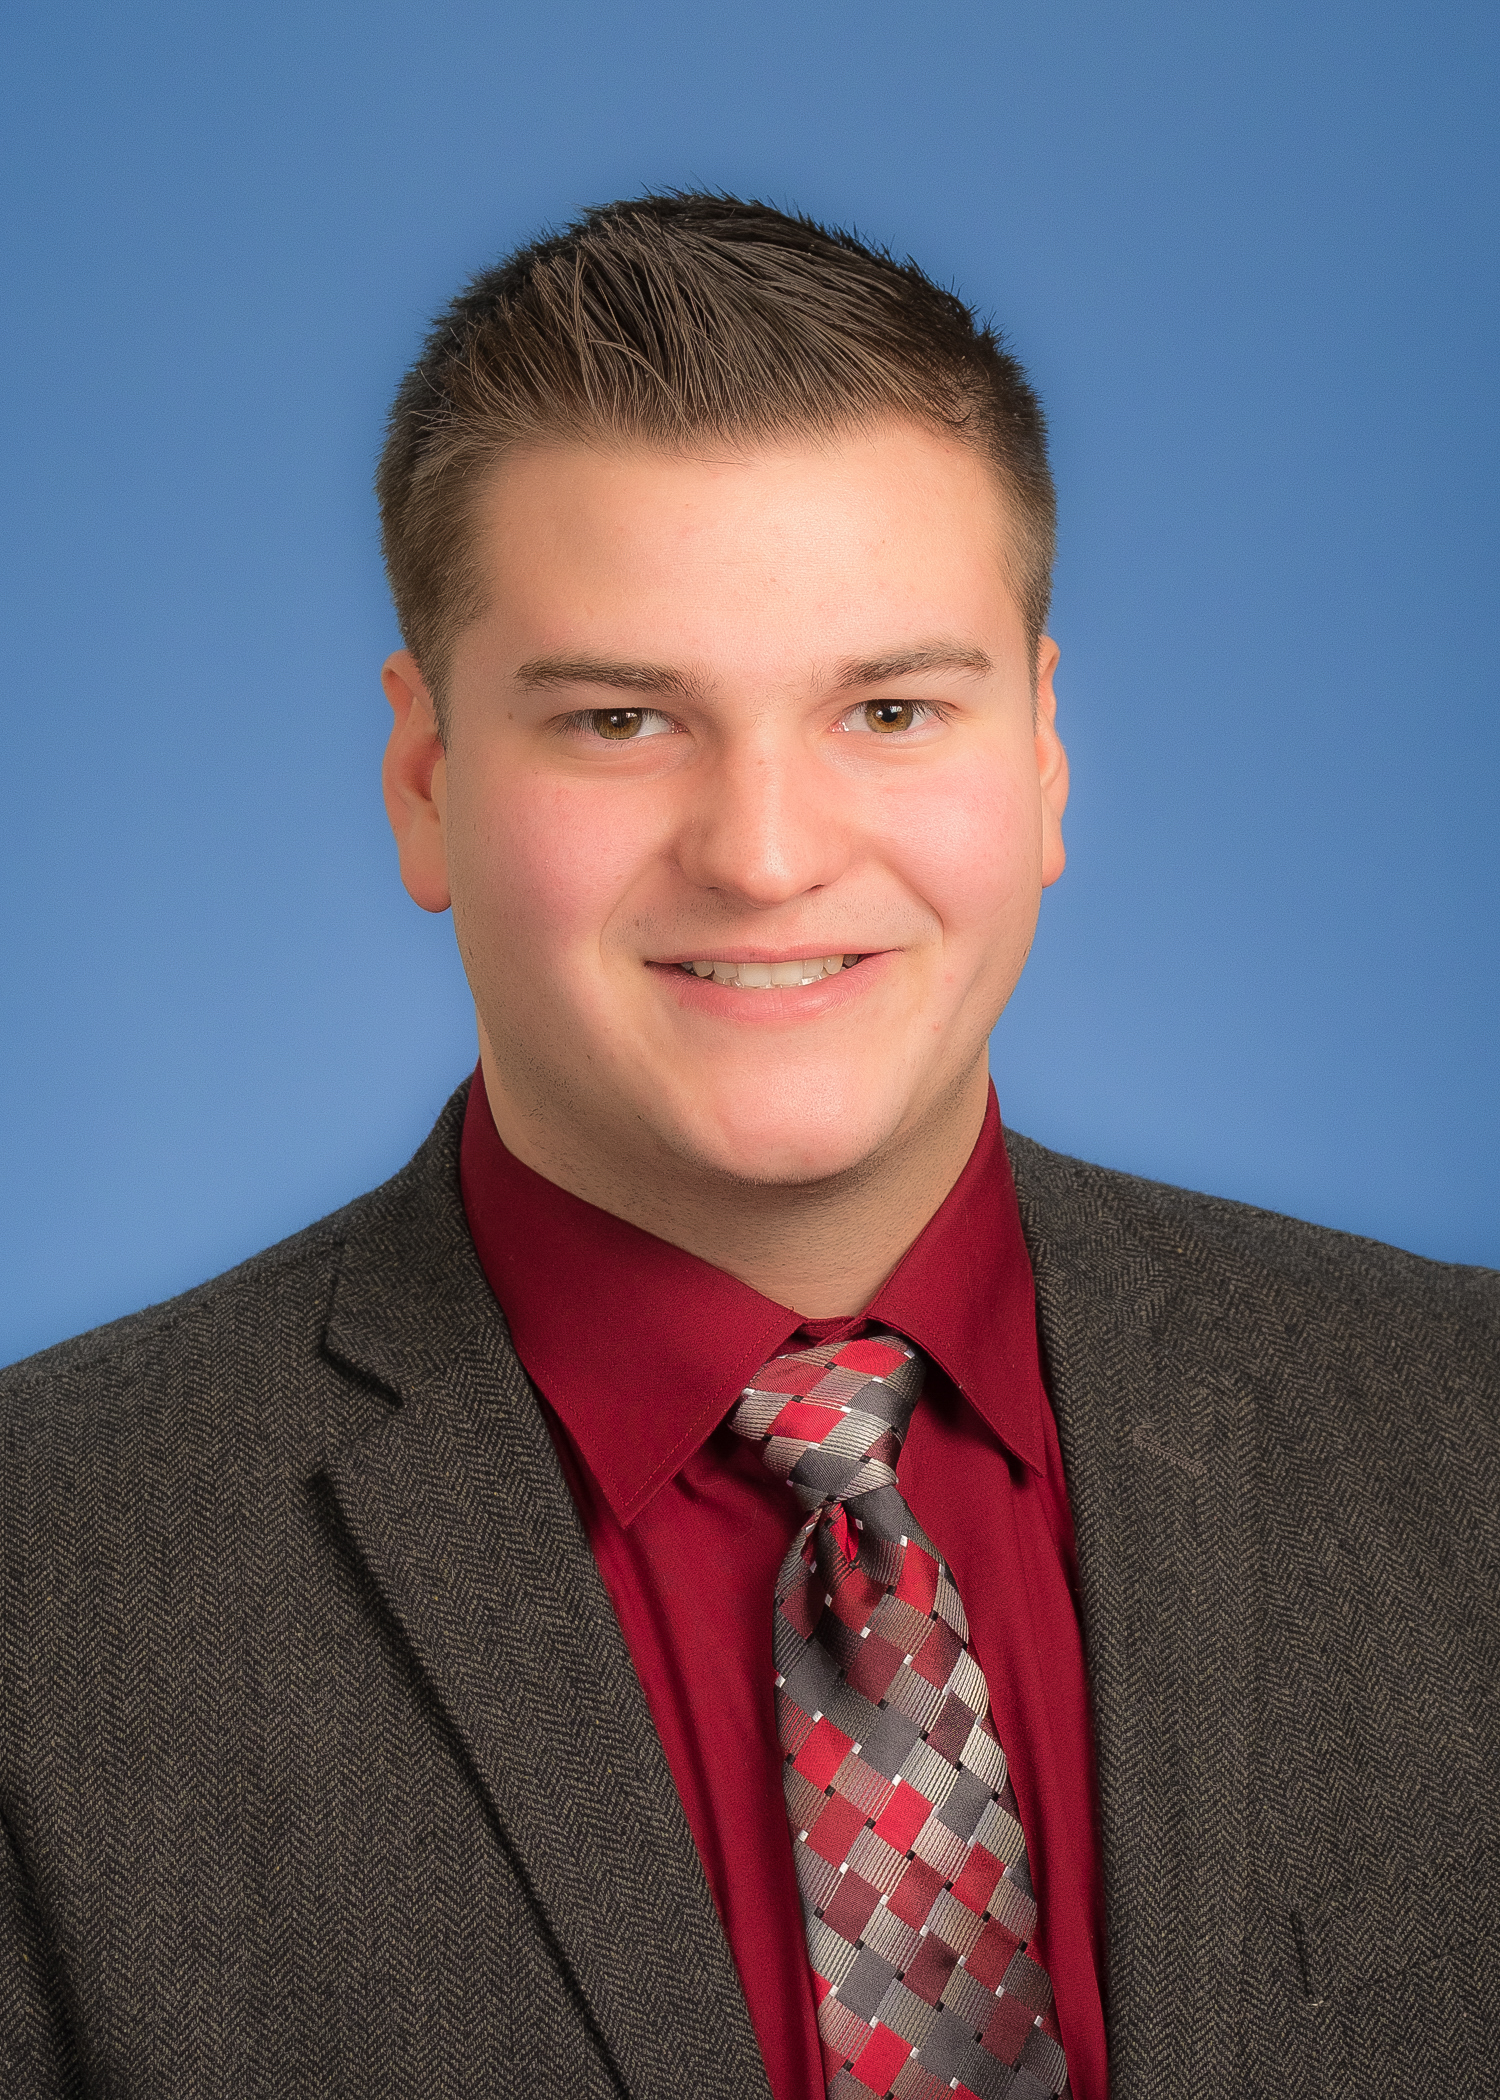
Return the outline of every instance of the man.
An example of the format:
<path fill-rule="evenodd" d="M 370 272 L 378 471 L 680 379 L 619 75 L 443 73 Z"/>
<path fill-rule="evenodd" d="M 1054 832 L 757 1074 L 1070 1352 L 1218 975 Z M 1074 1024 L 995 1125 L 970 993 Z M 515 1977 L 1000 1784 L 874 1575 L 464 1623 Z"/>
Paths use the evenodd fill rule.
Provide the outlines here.
<path fill-rule="evenodd" d="M 1040 409 L 1021 370 L 953 297 L 850 240 L 759 207 L 691 195 L 612 206 L 478 279 L 441 320 L 398 398 L 379 478 L 388 561 L 407 646 L 389 660 L 386 797 L 411 895 L 453 915 L 479 1018 L 480 1067 L 394 1182 L 213 1285 L 20 1366 L 5 1379 L 4 2074 L 16 2093 L 932 2095 L 1488 2094 L 1497 2089 L 1497 1279 L 1082 1165 L 1001 1132 L 984 1055 L 1062 861 L 1066 778 L 1045 629 L 1053 508 Z"/>

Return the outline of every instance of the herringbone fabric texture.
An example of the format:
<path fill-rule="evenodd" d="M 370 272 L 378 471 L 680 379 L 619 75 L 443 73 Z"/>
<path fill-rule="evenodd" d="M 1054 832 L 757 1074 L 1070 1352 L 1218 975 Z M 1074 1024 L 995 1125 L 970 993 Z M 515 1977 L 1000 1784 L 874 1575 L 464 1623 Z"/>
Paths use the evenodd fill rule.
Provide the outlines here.
<path fill-rule="evenodd" d="M 898 1491 L 895 1463 L 923 1382 L 923 1358 L 901 1337 L 885 1333 L 787 1352 L 769 1361 L 735 1406 L 730 1426 L 760 1444 L 767 1465 L 794 1488 L 811 1514 L 789 1550 L 776 1584 L 774 1647 L 783 1774 L 818 2009 L 829 2100 L 941 2100 L 1039 2100 L 1068 2091 L 1067 2069 L 1046 1972 L 1027 1951 L 1038 1916 L 1016 1802 L 956 1587 Z"/>

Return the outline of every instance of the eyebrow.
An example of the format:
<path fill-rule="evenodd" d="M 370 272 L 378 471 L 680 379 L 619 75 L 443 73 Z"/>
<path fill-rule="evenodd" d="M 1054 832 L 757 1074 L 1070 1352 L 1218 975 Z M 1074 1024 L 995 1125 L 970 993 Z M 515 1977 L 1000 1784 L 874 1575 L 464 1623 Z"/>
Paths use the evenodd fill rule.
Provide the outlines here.
<path fill-rule="evenodd" d="M 567 685 L 585 684 L 649 695 L 693 696 L 700 690 L 701 682 L 669 666 L 580 655 L 543 657 L 524 662 L 515 673 L 516 683 L 529 690 L 543 690 Z"/>
<path fill-rule="evenodd" d="M 990 658 L 980 649 L 944 644 L 932 644 L 861 659 L 848 660 L 839 667 L 834 680 L 835 689 L 846 690 L 877 684 L 901 677 L 938 671 L 960 671 L 979 676 L 989 673 L 992 667 Z"/>
<path fill-rule="evenodd" d="M 583 684 L 655 696 L 694 697 L 702 691 L 701 681 L 671 666 L 579 655 L 539 657 L 522 664 L 515 674 L 517 683 L 530 691 Z M 945 644 L 930 644 L 842 662 L 832 680 L 833 690 L 855 690 L 899 678 L 940 671 L 958 671 L 981 677 L 992 670 L 991 659 L 981 649 Z"/>

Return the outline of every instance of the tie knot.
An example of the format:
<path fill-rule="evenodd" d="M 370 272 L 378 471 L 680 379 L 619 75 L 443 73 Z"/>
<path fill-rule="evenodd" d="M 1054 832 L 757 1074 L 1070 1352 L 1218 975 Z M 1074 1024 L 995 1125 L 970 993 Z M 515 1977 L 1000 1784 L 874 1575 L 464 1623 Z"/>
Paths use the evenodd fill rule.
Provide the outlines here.
<path fill-rule="evenodd" d="M 793 1487 L 809 1511 L 834 1501 L 843 1504 L 894 1486 L 896 1461 L 923 1383 L 924 1361 L 914 1347 L 898 1335 L 880 1332 L 849 1341 L 792 1349 L 769 1360 L 742 1394 L 728 1418 L 731 1429 L 760 1444 L 767 1467 Z"/>

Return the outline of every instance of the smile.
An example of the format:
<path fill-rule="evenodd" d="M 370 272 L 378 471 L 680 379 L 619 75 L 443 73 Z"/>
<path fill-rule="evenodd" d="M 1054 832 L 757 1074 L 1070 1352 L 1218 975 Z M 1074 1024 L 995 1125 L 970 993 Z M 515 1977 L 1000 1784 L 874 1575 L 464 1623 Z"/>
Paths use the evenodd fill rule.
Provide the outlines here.
<path fill-rule="evenodd" d="M 723 985 L 749 989 L 793 988 L 818 982 L 858 963 L 862 958 L 858 955 L 833 955 L 773 962 L 759 961 L 735 962 L 716 959 L 695 960 L 681 963 L 678 967 L 688 974 Z"/>

